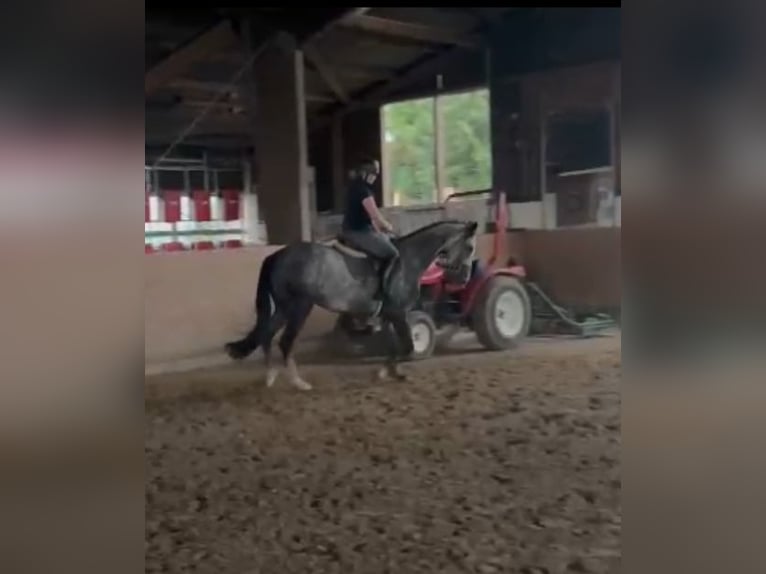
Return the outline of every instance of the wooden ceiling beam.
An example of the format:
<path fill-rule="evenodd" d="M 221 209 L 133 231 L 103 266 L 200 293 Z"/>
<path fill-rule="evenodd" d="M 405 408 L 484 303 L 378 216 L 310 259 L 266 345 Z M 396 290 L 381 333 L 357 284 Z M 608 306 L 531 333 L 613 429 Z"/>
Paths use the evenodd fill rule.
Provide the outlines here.
<path fill-rule="evenodd" d="M 248 124 L 238 116 L 229 115 L 216 117 L 194 126 L 194 127 L 186 136 L 191 136 L 202 133 L 216 133 L 248 136 L 250 133 Z M 188 122 L 179 121 L 177 117 L 163 121 L 147 122 L 145 128 L 147 140 L 164 140 L 168 142 L 174 141 L 178 137 L 178 133 L 185 128 Z"/>
<path fill-rule="evenodd" d="M 365 92 L 350 105 L 353 107 L 364 106 L 379 102 L 387 95 L 425 76 L 436 76 L 450 61 L 460 50 L 456 47 L 451 47 L 443 51 L 426 56 L 397 75 L 390 81 L 381 84 Z"/>
<path fill-rule="evenodd" d="M 435 76 L 461 51 L 458 47 L 452 46 L 439 52 L 425 56 L 397 74 L 392 80 L 380 83 L 363 92 L 347 103 L 328 111 L 328 114 L 317 117 L 312 125 L 311 130 L 319 129 L 328 125 L 334 116 L 341 115 L 366 107 L 379 104 L 391 93 L 425 76 L 431 75 Z"/>
<path fill-rule="evenodd" d="M 304 38 L 301 39 L 301 44 L 305 46 L 307 44 L 315 40 L 332 28 L 350 19 L 363 16 L 363 15 L 372 8 L 366 7 L 343 8 L 336 16 L 331 18 L 326 21 L 318 28 L 313 31 Z"/>
<path fill-rule="evenodd" d="M 209 28 L 180 47 L 145 73 L 145 94 L 150 94 L 166 85 L 172 80 L 187 72 L 194 63 L 206 57 L 208 53 L 220 51 L 236 43 L 236 37 L 228 20 L 219 23 Z"/>
<path fill-rule="evenodd" d="M 179 78 L 172 81 L 168 84 L 169 88 L 181 91 L 186 90 L 205 92 L 215 92 L 232 91 L 236 90 L 237 86 L 231 86 L 223 82 L 207 81 L 185 78 Z"/>
<path fill-rule="evenodd" d="M 357 14 L 343 19 L 339 22 L 340 26 L 373 34 L 418 42 L 459 46 L 466 48 L 475 48 L 481 45 L 478 41 L 462 31 L 448 28 L 429 26 L 417 23 L 407 22 L 362 14 Z"/>
<path fill-rule="evenodd" d="M 184 98 L 180 103 L 181 105 L 194 108 L 215 110 L 236 116 L 239 116 L 245 112 L 244 104 L 239 100 L 233 101 L 221 101 L 201 100 L 188 98 Z"/>
<path fill-rule="evenodd" d="M 389 79 L 394 77 L 395 71 L 394 69 L 382 67 L 356 66 L 358 65 L 341 64 L 332 66 L 337 76 L 360 81 L 379 81 Z"/>
<path fill-rule="evenodd" d="M 345 89 L 330 66 L 316 48 L 310 44 L 306 44 L 303 50 L 306 57 L 314 66 L 324 82 L 337 97 L 341 102 L 346 103 L 349 101 L 349 97 Z"/>
<path fill-rule="evenodd" d="M 243 100 L 239 86 L 233 86 L 219 82 L 209 82 L 190 79 L 179 79 L 170 83 L 168 87 L 182 92 L 193 92 L 197 95 L 202 94 L 207 94 L 214 97 L 223 91 L 228 91 L 228 99 L 217 103 L 221 107 L 241 106 Z M 336 102 L 338 99 L 328 94 L 309 93 L 305 96 L 308 101 L 320 103 L 329 103 Z M 181 101 L 182 104 L 191 101 L 189 105 L 198 106 L 203 105 L 205 101 L 192 99 Z"/>

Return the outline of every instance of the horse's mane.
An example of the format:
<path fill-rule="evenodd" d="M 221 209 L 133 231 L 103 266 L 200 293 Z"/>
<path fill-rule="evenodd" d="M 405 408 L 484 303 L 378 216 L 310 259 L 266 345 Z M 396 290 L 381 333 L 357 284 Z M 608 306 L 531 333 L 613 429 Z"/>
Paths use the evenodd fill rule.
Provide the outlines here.
<path fill-rule="evenodd" d="M 424 226 L 416 229 L 405 235 L 398 236 L 396 240 L 401 240 L 406 239 L 427 231 L 435 227 L 447 224 L 462 225 L 466 225 L 470 222 L 454 219 L 447 219 L 434 222 Z"/>

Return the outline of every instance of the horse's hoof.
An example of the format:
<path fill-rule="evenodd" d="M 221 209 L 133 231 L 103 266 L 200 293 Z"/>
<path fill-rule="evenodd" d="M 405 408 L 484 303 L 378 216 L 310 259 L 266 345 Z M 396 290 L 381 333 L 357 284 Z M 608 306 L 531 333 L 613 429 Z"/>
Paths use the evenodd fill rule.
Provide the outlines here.
<path fill-rule="evenodd" d="M 297 388 L 302 391 L 309 391 L 313 388 L 311 384 L 301 378 L 297 378 L 292 380 L 293 385 Z"/>
<path fill-rule="evenodd" d="M 243 359 L 246 355 L 237 345 L 236 343 L 226 343 L 224 347 L 225 351 L 230 358 L 234 360 L 239 360 Z"/>
<path fill-rule="evenodd" d="M 404 381 L 408 379 L 408 376 L 404 373 L 397 367 L 384 366 L 378 370 L 377 375 L 378 379 L 382 381 L 388 380 L 392 378 L 398 381 Z"/>
<path fill-rule="evenodd" d="M 265 383 L 267 388 L 271 388 L 276 381 L 279 373 L 277 369 L 269 369 L 266 376 Z"/>
<path fill-rule="evenodd" d="M 391 374 L 396 380 L 400 381 L 404 381 L 408 379 L 407 374 L 402 371 L 400 366 L 398 364 L 393 366 L 390 370 Z"/>

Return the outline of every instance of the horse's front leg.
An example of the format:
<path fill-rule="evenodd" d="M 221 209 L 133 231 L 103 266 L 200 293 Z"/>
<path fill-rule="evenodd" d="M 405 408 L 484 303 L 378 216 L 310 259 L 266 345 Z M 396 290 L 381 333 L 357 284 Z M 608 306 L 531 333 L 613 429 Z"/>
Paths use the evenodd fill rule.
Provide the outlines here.
<path fill-rule="evenodd" d="M 409 359 L 414 352 L 414 345 L 411 328 L 408 322 L 406 313 L 401 313 L 392 317 L 391 321 L 398 345 L 398 356 L 393 365 L 393 374 L 396 378 L 401 380 L 406 379 L 406 375 L 400 371 L 400 367 L 401 361 Z"/>
<path fill-rule="evenodd" d="M 388 378 L 390 375 L 399 380 L 405 380 L 406 376 L 400 369 L 400 361 L 404 358 L 410 357 L 414 349 L 414 345 L 409 325 L 406 319 L 406 314 L 397 313 L 386 317 L 384 321 L 384 328 L 386 332 L 388 342 L 389 352 L 385 366 L 381 369 L 380 374 L 381 378 Z"/>
<path fill-rule="evenodd" d="M 386 356 L 385 361 L 377 373 L 380 380 L 386 380 L 392 375 L 395 369 L 396 361 L 399 351 L 399 346 L 393 326 L 390 320 L 386 317 L 381 317 L 381 334 L 385 337 L 386 351 Z"/>

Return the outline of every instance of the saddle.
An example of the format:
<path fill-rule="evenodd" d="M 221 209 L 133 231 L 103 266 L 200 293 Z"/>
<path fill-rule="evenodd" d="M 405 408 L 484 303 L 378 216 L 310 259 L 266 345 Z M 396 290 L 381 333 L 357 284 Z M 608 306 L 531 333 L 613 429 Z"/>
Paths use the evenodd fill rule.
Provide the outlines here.
<path fill-rule="evenodd" d="M 361 259 L 371 258 L 371 256 L 364 252 L 353 247 L 346 243 L 343 237 L 339 235 L 319 242 L 322 243 L 321 244 L 335 249 L 340 252 L 349 256 Z"/>
<path fill-rule="evenodd" d="M 352 246 L 346 241 L 342 234 L 336 236 L 319 242 L 322 244 L 332 248 L 343 254 L 359 259 L 369 259 L 372 263 L 375 270 L 379 277 L 380 284 L 383 285 L 387 284 L 390 276 L 394 269 L 394 265 L 387 265 L 384 271 L 382 268 L 384 262 L 363 251 Z M 375 314 L 376 315 L 380 310 L 380 306 Z"/>

